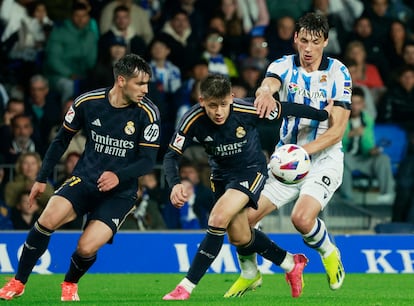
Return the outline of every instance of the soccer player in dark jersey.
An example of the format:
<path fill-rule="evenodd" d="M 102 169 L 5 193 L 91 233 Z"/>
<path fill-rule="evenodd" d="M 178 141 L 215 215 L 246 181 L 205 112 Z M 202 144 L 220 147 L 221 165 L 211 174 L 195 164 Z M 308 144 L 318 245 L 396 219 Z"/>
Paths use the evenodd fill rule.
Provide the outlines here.
<path fill-rule="evenodd" d="M 76 249 L 72 255 L 69 269 L 62 284 L 61 301 L 78 301 L 77 284 L 79 280 L 96 261 L 98 250 L 111 240 L 126 217 L 134 208 L 138 186 L 138 177 L 150 172 L 155 164 L 159 143 L 159 131 L 160 121 L 158 108 L 146 97 L 151 70 L 148 64 L 140 57 L 131 53 L 120 59 L 114 66 L 114 87 L 95 90 L 81 95 L 77 98 L 66 114 L 62 127 L 48 149 L 41 170 L 31 191 L 28 205 L 32 205 L 34 199 L 45 190 L 46 180 L 61 157 L 73 136 L 82 129 L 87 137 L 85 149 L 73 172 L 73 176 L 60 187 L 50 199 L 46 207 L 27 237 L 19 263 L 17 273 L 0 291 L 0 299 L 10 300 L 23 294 L 26 282 L 35 264 L 47 248 L 52 233 L 62 225 L 73 220 L 79 215 L 89 215 Z"/>
<path fill-rule="evenodd" d="M 172 204 L 180 209 L 187 200 L 188 195 L 178 173 L 178 163 L 184 150 L 194 141 L 202 145 L 208 155 L 212 174 L 211 183 L 216 202 L 210 214 L 206 236 L 200 245 L 196 255 L 186 276 L 173 291 L 164 296 L 163 300 L 188 300 L 191 293 L 220 251 L 226 230 L 231 243 L 248 252 L 254 250 L 286 271 L 293 297 L 299 296 L 302 288 L 302 272 L 308 260 L 303 254 L 293 255 L 280 248 L 263 233 L 249 226 L 247 216 L 247 206 L 256 209 L 260 194 L 267 177 L 266 159 L 262 151 L 256 126 L 260 118 L 253 104 L 253 99 L 233 99 L 230 80 L 220 75 L 211 75 L 201 82 L 199 103 L 191 108 L 183 117 L 169 145 L 169 149 L 164 158 L 164 167 L 168 184 L 172 189 L 170 196 Z M 287 115 L 303 116 L 320 120 L 326 120 L 329 112 L 317 110 L 308 106 L 276 102 L 269 118 L 276 120 Z M 268 112 L 263 108 L 263 113 Z"/>

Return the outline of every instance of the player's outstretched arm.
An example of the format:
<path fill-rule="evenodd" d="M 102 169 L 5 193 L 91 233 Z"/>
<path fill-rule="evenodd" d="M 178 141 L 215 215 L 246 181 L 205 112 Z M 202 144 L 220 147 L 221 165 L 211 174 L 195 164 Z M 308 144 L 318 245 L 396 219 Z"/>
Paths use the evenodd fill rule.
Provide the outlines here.
<path fill-rule="evenodd" d="M 327 109 L 329 105 L 322 110 L 317 109 L 313 107 L 307 105 L 287 102 L 280 102 L 281 106 L 279 112 L 281 113 L 280 117 L 287 116 L 292 116 L 312 119 L 320 121 L 324 121 L 328 119 L 333 102 L 331 102 L 332 105 Z"/>

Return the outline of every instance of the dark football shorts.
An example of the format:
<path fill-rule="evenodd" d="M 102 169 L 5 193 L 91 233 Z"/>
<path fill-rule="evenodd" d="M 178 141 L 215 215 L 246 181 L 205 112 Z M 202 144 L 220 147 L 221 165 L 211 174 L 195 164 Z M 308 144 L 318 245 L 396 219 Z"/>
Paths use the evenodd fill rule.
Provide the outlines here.
<path fill-rule="evenodd" d="M 80 216 L 87 214 L 87 223 L 91 220 L 98 220 L 103 222 L 109 226 L 115 234 L 130 213 L 135 209 L 136 201 L 136 194 L 126 195 L 115 190 L 107 192 L 100 192 L 96 185 L 84 182 L 80 177 L 73 176 L 64 183 L 60 188 L 55 191 L 55 194 L 63 197 L 70 201 L 76 214 Z"/>
<path fill-rule="evenodd" d="M 224 194 L 227 189 L 235 189 L 240 191 L 246 194 L 250 198 L 249 202 L 247 206 L 257 209 L 258 205 L 258 201 L 262 190 L 265 184 L 267 177 L 267 169 L 253 168 L 249 168 L 247 169 L 241 170 L 234 173 L 224 175 L 220 177 L 214 177 L 214 173 L 211 181 L 212 183 L 212 188 L 216 201 Z"/>

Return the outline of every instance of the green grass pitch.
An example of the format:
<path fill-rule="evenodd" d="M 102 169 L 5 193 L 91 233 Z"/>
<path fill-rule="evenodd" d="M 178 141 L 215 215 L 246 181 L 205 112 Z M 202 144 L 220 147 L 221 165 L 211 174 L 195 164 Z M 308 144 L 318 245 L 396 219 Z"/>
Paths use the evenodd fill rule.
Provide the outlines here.
<path fill-rule="evenodd" d="M 247 305 L 252 306 L 281 305 L 316 305 L 320 306 L 361 305 L 385 306 L 392 305 L 414 305 L 414 274 L 348 274 L 342 288 L 337 291 L 330 291 L 324 274 L 304 274 L 305 288 L 301 297 L 293 299 L 290 295 L 290 290 L 284 279 L 284 275 L 280 274 L 264 275 L 263 285 L 255 291 L 251 291 L 241 298 L 224 299 L 223 295 L 238 275 L 234 274 L 206 274 L 194 291 L 189 301 L 163 301 L 162 296 L 173 289 L 182 278 L 184 274 L 87 274 L 80 280 L 78 292 L 81 300 L 81 305 L 181 305 Z M 63 305 L 60 301 L 60 284 L 63 279 L 63 275 L 41 275 L 33 274 L 30 278 L 23 296 L 8 302 L 1 301 L 10 305 Z M 4 283 L 12 275 L 1 275 L 0 280 Z"/>

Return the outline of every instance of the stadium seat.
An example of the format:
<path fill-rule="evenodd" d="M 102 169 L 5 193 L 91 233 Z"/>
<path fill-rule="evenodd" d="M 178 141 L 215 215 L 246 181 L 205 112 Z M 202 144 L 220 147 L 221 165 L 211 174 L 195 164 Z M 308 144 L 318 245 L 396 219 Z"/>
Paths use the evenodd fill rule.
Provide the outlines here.
<path fill-rule="evenodd" d="M 400 162 L 406 157 L 408 143 L 406 131 L 397 124 L 377 123 L 374 130 L 376 143 L 377 146 L 382 148 L 384 153 L 388 155 L 390 159 L 394 176 L 396 175 Z M 376 179 L 364 174 L 357 170 L 352 173 L 353 177 L 353 185 L 355 189 L 360 190 L 363 194 L 361 205 L 367 205 L 367 196 L 368 192 L 377 191 L 378 183 Z"/>
<path fill-rule="evenodd" d="M 383 234 L 381 233 L 389 234 L 393 234 L 397 233 L 402 234 L 414 234 L 414 224 L 410 223 L 394 222 L 388 222 L 386 223 L 380 223 L 376 225 L 374 229 L 376 234 Z"/>

